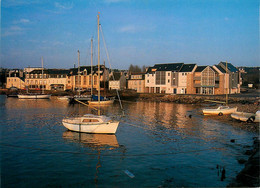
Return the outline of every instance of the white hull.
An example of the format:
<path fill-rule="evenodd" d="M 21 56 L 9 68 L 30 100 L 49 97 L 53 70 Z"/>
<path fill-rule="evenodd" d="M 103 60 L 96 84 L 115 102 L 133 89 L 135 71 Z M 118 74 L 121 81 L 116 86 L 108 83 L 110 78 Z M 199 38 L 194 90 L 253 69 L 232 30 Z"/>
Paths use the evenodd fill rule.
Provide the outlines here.
<path fill-rule="evenodd" d="M 19 94 L 18 97 L 20 99 L 49 99 L 51 95 L 45 94 L 27 94 L 29 95 L 25 94 Z"/>
<path fill-rule="evenodd" d="M 82 118 L 80 117 L 76 118 L 64 118 L 62 122 L 65 127 L 69 130 L 78 132 L 91 133 L 96 133 L 111 134 L 115 134 L 116 131 L 119 124 L 119 121 L 98 122 L 97 123 L 93 122 L 91 123 L 87 122 L 87 123 L 82 122 Z"/>
<path fill-rule="evenodd" d="M 244 121 L 245 122 L 247 121 L 251 122 L 249 121 L 256 122 L 260 122 L 260 116 L 253 113 L 252 113 L 236 112 L 232 114 L 231 115 L 232 118 L 240 121 Z M 251 118 L 253 119 L 248 119 Z"/>
<path fill-rule="evenodd" d="M 98 101 L 88 101 L 88 104 L 91 105 L 100 105 L 98 104 L 103 105 L 107 105 L 115 103 L 114 102 L 114 98 L 113 100 L 101 101 L 100 100 L 100 104 Z"/>
<path fill-rule="evenodd" d="M 237 111 L 237 107 L 233 108 L 229 108 L 219 109 L 221 108 L 213 109 L 204 109 L 202 110 L 204 115 L 224 115 L 231 114 Z"/>

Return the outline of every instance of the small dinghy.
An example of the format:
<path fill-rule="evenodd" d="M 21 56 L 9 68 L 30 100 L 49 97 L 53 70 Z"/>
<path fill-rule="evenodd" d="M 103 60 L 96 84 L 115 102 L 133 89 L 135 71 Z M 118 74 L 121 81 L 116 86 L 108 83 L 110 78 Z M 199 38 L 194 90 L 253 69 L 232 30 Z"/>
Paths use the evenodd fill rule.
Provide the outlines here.
<path fill-rule="evenodd" d="M 202 110 L 204 115 L 216 115 L 223 116 L 221 115 L 231 114 L 237 111 L 237 107 L 232 108 L 228 106 L 220 106 L 216 109 L 204 109 Z"/>
<path fill-rule="evenodd" d="M 254 122 L 258 122 L 259 124 L 260 120 L 260 111 L 257 111 L 254 115 L 254 113 L 236 112 L 231 114 L 231 116 L 232 118 L 237 120 L 247 122 L 249 123 Z"/>

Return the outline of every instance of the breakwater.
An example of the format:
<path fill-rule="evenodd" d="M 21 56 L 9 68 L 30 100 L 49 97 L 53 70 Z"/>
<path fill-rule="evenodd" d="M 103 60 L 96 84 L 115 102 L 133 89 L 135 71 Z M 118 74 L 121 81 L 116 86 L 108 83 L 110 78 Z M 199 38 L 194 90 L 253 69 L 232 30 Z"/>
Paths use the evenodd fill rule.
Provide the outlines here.
<path fill-rule="evenodd" d="M 155 94 L 141 94 L 138 96 L 138 100 L 158 101 L 159 102 L 170 102 L 188 104 L 195 104 L 204 103 L 208 102 L 205 100 L 220 101 L 225 102 L 226 95 L 175 95 Z M 258 103 L 258 101 L 260 98 L 253 95 L 251 96 L 241 94 L 239 95 L 229 95 L 228 98 L 228 103 L 234 103 L 251 104 Z"/>

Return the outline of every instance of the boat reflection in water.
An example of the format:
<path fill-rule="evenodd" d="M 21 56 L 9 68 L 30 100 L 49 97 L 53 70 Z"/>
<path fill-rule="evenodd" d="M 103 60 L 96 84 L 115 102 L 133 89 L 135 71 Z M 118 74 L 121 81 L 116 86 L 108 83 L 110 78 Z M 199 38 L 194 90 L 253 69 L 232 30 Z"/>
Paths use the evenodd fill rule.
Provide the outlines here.
<path fill-rule="evenodd" d="M 87 147 L 89 147 L 97 150 L 114 149 L 119 147 L 119 145 L 117 139 L 115 135 L 103 134 L 94 134 L 82 133 L 70 131 L 65 131 L 63 134 L 63 138 L 69 141 L 76 142 L 74 143 L 79 143 Z"/>
<path fill-rule="evenodd" d="M 69 141 L 82 144 L 84 147 L 88 147 L 98 152 L 97 154 L 98 160 L 96 166 L 96 171 L 94 180 L 96 185 L 98 184 L 98 174 L 101 167 L 101 151 L 108 150 L 112 150 L 120 147 L 118 143 L 117 139 L 115 135 L 101 134 L 94 134 L 75 132 L 71 131 L 67 131 L 63 133 L 63 138 Z"/>

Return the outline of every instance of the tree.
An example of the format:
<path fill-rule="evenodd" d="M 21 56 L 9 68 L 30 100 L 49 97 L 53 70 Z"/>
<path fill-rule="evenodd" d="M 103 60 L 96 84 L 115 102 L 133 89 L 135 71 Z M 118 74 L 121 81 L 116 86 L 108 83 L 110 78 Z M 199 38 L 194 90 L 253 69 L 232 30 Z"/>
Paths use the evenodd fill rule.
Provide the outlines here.
<path fill-rule="evenodd" d="M 135 65 L 130 64 L 129 68 L 129 72 L 141 72 L 141 68 L 137 65 L 133 66 Z"/>

